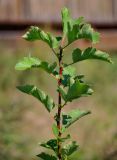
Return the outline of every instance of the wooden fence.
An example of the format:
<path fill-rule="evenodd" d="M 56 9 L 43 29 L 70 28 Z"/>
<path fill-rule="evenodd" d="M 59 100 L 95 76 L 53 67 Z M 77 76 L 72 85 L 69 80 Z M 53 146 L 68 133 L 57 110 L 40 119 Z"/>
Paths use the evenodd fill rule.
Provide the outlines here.
<path fill-rule="evenodd" d="M 96 24 L 116 24 L 117 22 L 117 0 L 0 0 L 0 22 L 1 24 L 5 23 L 9 23 L 26 24 L 34 22 L 39 23 L 59 23 L 61 19 L 60 14 L 59 14 L 61 9 L 65 6 L 69 8 L 71 12 L 71 13 L 74 17 L 83 16 L 89 21 Z"/>

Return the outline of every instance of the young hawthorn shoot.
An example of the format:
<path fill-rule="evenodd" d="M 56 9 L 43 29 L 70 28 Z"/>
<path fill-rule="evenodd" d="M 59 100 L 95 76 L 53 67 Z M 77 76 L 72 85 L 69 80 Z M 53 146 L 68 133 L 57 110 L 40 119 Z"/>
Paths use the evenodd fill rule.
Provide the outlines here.
<path fill-rule="evenodd" d="M 77 48 L 72 51 L 72 61 L 68 64 L 64 64 L 63 60 L 63 56 L 65 48 L 77 40 L 84 39 L 89 40 L 93 44 L 99 42 L 99 33 L 94 31 L 90 24 L 86 23 L 83 17 L 76 19 L 72 19 L 69 12 L 68 8 L 63 8 L 61 13 L 62 17 L 63 31 L 63 35 L 60 37 L 56 37 L 50 34 L 45 32 L 39 28 L 35 26 L 31 26 L 29 31 L 22 37 L 28 41 L 36 41 L 40 40 L 48 44 L 52 50 L 53 54 L 57 57 L 57 61 L 50 64 L 46 61 L 42 61 L 38 58 L 32 57 L 25 57 L 16 64 L 15 69 L 18 70 L 25 70 L 29 69 L 36 68 L 36 69 L 41 68 L 45 71 L 51 75 L 57 80 L 58 84 L 57 88 L 58 96 L 58 106 L 52 98 L 43 91 L 39 89 L 34 85 L 26 85 L 17 87 L 19 90 L 36 98 L 44 105 L 48 112 L 50 112 L 56 107 L 57 112 L 54 116 L 55 122 L 52 127 L 53 133 L 55 137 L 54 139 L 51 139 L 46 142 L 39 144 L 43 147 L 51 150 L 54 152 L 54 156 L 43 152 L 37 155 L 37 156 L 43 160 L 68 160 L 70 155 L 76 151 L 79 146 L 76 141 L 71 141 L 67 144 L 63 143 L 71 138 L 70 134 L 63 138 L 63 133 L 74 123 L 81 118 L 91 113 L 90 111 L 77 109 L 72 110 L 68 113 L 63 113 L 62 108 L 66 106 L 68 102 L 72 102 L 75 99 L 81 98 L 81 97 L 90 95 L 94 92 L 89 85 L 85 83 L 83 79 L 85 77 L 82 75 L 76 75 L 74 67 L 72 65 L 81 61 L 93 59 L 100 60 L 107 62 L 112 63 L 111 59 L 107 53 L 96 49 L 97 48 L 89 47 L 84 50 Z M 67 39 L 67 42 L 64 40 Z"/>

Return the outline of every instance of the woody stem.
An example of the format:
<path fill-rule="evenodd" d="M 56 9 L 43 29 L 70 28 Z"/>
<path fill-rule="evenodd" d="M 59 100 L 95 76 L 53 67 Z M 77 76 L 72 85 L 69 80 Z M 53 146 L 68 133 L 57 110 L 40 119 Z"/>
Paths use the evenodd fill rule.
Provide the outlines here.
<path fill-rule="evenodd" d="M 61 149 L 61 144 L 60 139 L 62 134 L 61 131 L 61 110 L 62 106 L 61 99 L 62 101 L 60 91 L 58 94 L 58 107 L 57 122 L 57 127 L 59 132 L 58 137 L 58 156 L 59 160 L 62 160 Z M 60 46 L 59 60 L 59 72 L 58 87 L 62 86 L 61 85 L 62 77 L 63 66 L 62 68 L 62 56 L 63 50 Z"/>

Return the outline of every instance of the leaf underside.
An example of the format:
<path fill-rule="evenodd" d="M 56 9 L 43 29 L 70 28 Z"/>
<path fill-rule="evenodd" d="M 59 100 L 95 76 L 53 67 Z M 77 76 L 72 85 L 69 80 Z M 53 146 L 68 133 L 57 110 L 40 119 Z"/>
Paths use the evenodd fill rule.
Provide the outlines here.
<path fill-rule="evenodd" d="M 18 86 L 17 88 L 21 91 L 25 93 L 33 96 L 43 103 L 46 108 L 49 112 L 55 107 L 55 104 L 52 98 L 44 93 L 42 90 L 38 89 L 37 88 L 36 86 L 32 85 L 26 85 L 22 86 Z"/>

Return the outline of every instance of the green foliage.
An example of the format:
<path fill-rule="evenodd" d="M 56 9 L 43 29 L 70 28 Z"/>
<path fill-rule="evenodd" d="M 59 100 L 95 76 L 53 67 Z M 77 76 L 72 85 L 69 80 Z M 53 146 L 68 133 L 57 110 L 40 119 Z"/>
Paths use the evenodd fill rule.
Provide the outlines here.
<path fill-rule="evenodd" d="M 91 26 L 92 25 L 88 24 L 85 22 L 83 17 L 81 17 L 77 19 L 73 20 L 70 16 L 70 14 L 67 8 L 64 8 L 62 11 L 62 15 L 63 31 L 65 37 L 66 35 L 68 40 L 68 44 L 69 44 L 75 41 L 76 40 L 81 39 L 85 39 L 89 40 L 93 43 L 97 43 L 99 40 L 99 33 L 94 31 Z"/>
<path fill-rule="evenodd" d="M 25 93 L 33 96 L 43 103 L 47 110 L 50 112 L 55 106 L 53 99 L 49 96 L 45 94 L 42 90 L 38 89 L 37 88 L 36 86 L 32 85 L 27 85 L 23 86 L 18 86 L 17 88 L 21 91 Z"/>
<path fill-rule="evenodd" d="M 53 134 L 57 137 L 58 137 L 59 131 L 56 124 L 53 124 L 52 128 Z"/>
<path fill-rule="evenodd" d="M 75 122 L 81 118 L 91 113 L 90 111 L 83 111 L 79 109 L 75 109 L 69 112 L 70 113 L 64 114 L 62 116 L 62 120 L 63 128 L 67 128 Z"/>
<path fill-rule="evenodd" d="M 40 59 L 33 57 L 24 57 L 23 60 L 22 60 L 16 64 L 15 69 L 18 70 L 25 70 L 33 68 L 41 68 L 47 72 L 50 73 L 54 74 L 55 69 L 57 65 L 57 63 L 55 62 L 51 64 L 47 63 L 49 62 L 41 61 Z"/>
<path fill-rule="evenodd" d="M 45 42 L 52 48 L 57 48 L 59 46 L 59 42 L 61 38 L 59 37 L 55 37 L 50 34 L 51 33 L 46 33 L 39 28 L 34 26 L 31 26 L 31 27 L 28 32 L 24 35 L 23 34 L 23 38 L 27 40 L 28 41 L 32 41 L 41 40 Z"/>
<path fill-rule="evenodd" d="M 65 130 L 67 128 L 82 117 L 92 112 L 88 111 L 82 111 L 78 109 L 75 109 L 66 114 L 61 115 L 62 109 L 67 103 L 84 96 L 92 95 L 93 91 L 88 84 L 85 83 L 83 79 L 85 75 L 76 75 L 75 68 L 70 66 L 75 63 L 88 59 L 93 59 L 102 60 L 107 62 L 112 63 L 112 62 L 108 54 L 104 52 L 91 47 L 87 48 L 83 51 L 78 48 L 75 49 L 72 54 L 72 62 L 69 64 L 65 64 L 63 61 L 63 53 L 65 48 L 73 42 L 80 39 L 85 39 L 90 41 L 93 43 L 97 43 L 99 40 L 99 33 L 94 31 L 90 24 L 86 23 L 83 17 L 76 19 L 72 19 L 69 12 L 67 8 L 62 9 L 63 36 L 64 37 L 55 37 L 49 33 L 46 33 L 39 28 L 32 26 L 29 30 L 23 37 L 25 39 L 29 41 L 41 40 L 47 43 L 50 47 L 57 58 L 57 62 L 50 64 L 48 62 L 44 62 L 37 58 L 33 57 L 26 57 L 18 63 L 16 65 L 15 69 L 20 70 L 24 70 L 34 68 L 41 68 L 47 72 L 51 74 L 56 78 L 58 85 L 57 91 L 59 92 L 58 97 L 58 101 L 57 112 L 55 116 L 54 115 L 55 122 L 52 127 L 52 129 L 55 139 L 52 139 L 44 143 L 41 143 L 40 146 L 54 151 L 56 156 L 51 155 L 44 153 L 37 155 L 43 160 L 67 160 L 69 156 L 77 150 L 79 146 L 73 141 L 67 144 L 62 147 L 62 143 L 71 137 L 68 135 L 63 139 L 62 134 Z M 16 87 L 21 91 L 25 93 L 33 96 L 39 100 L 45 107 L 49 112 L 56 106 L 52 98 L 39 89 L 33 85 L 25 85 Z M 67 44 L 65 44 L 65 39 L 67 39 Z"/>
<path fill-rule="evenodd" d="M 56 160 L 58 159 L 54 156 L 47 154 L 43 152 L 42 153 L 37 155 L 37 157 L 41 158 L 43 160 Z"/>
<path fill-rule="evenodd" d="M 83 51 L 78 48 L 73 51 L 72 55 L 73 63 L 79 62 L 84 60 L 91 59 L 97 59 L 109 62 L 109 63 L 113 63 L 112 62 L 108 54 L 99 50 L 98 50 L 95 48 L 90 47 L 88 48 Z"/>
<path fill-rule="evenodd" d="M 40 143 L 40 146 L 45 148 L 53 150 L 57 155 L 57 140 L 56 139 L 52 139 L 44 143 Z"/>
<path fill-rule="evenodd" d="M 62 150 L 62 154 L 64 158 L 64 159 L 71 155 L 72 154 L 76 151 L 78 150 L 79 145 L 76 145 L 78 144 L 74 141 L 71 142 L 63 147 Z"/>
<path fill-rule="evenodd" d="M 94 92 L 93 91 L 89 86 L 89 85 L 86 84 L 81 82 L 77 79 L 78 80 L 73 81 L 75 80 L 73 80 L 71 85 L 68 87 L 68 91 L 66 92 L 62 86 L 58 88 L 58 90 L 61 94 L 63 99 L 64 99 L 65 102 L 69 102 L 70 100 L 70 102 L 75 99 L 85 96 L 90 95 Z"/>

